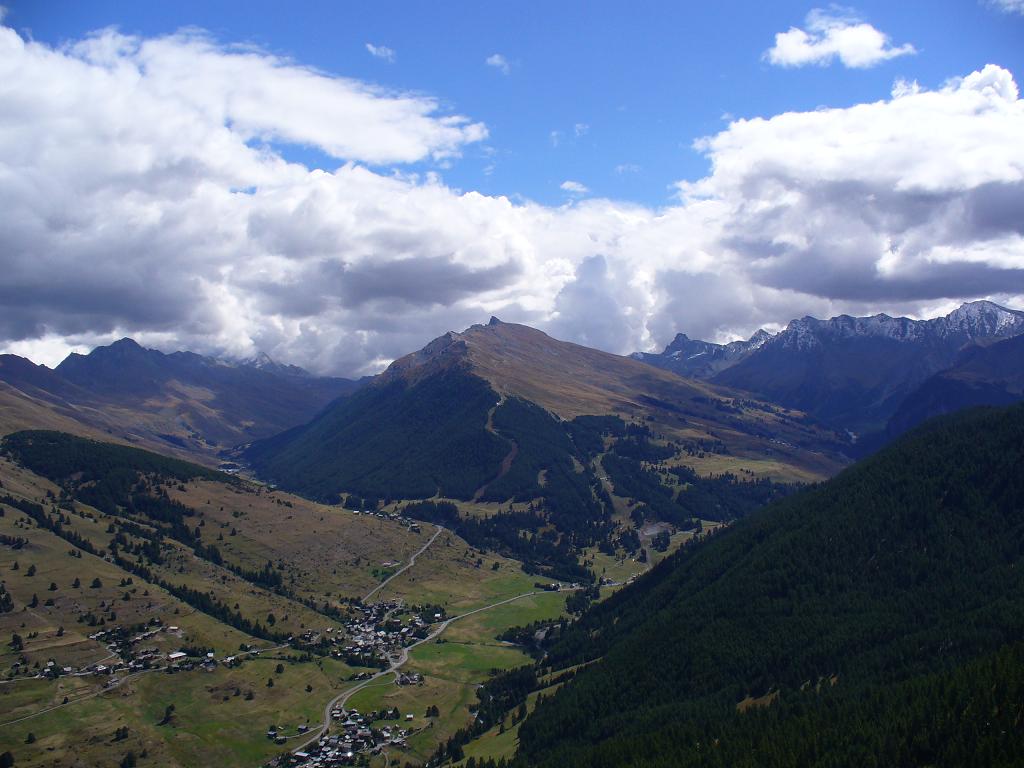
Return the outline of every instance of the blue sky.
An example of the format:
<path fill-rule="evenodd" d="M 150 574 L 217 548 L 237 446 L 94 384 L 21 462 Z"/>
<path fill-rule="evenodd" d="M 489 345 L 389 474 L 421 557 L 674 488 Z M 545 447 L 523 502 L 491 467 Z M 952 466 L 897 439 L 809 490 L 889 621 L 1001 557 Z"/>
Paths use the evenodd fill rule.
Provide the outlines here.
<path fill-rule="evenodd" d="M 0 347 L 45 363 L 126 336 L 165 351 L 184 349 L 236 358 L 261 353 L 323 373 L 366 375 L 443 333 L 497 316 L 617 354 L 661 348 L 678 332 L 718 342 L 747 336 L 809 314 L 937 316 L 976 298 L 1024 307 L 1024 0 L 861 2 L 852 7 L 810 3 L 434 3 L 106 2 L 13 0 L 0 15 Z"/>
<path fill-rule="evenodd" d="M 446 183 L 465 190 L 524 197 L 551 205 L 566 201 L 563 181 L 579 181 L 594 194 L 658 207 L 670 203 L 673 182 L 705 176 L 709 162 L 691 147 L 694 139 L 721 131 L 728 117 L 768 117 L 785 111 L 847 106 L 886 98 L 896 78 L 915 80 L 930 88 L 994 62 L 1018 75 L 1024 71 L 1024 16 L 1004 13 L 976 1 L 857 2 L 854 12 L 899 44 L 910 43 L 919 51 L 866 69 L 849 69 L 840 65 L 781 68 L 762 60 L 776 33 L 801 25 L 814 4 L 804 2 L 625 3 L 611 2 L 498 3 L 330 2 L 95 2 L 91 1 L 9 2 L 7 24 L 40 41 L 57 44 L 107 26 L 149 38 L 187 27 L 202 27 L 222 43 L 250 43 L 329 73 L 377 83 L 387 88 L 431 94 L 452 111 L 486 123 L 491 137 L 482 145 L 470 146 L 448 167 L 420 163 L 415 168 L 440 170 Z M 285 156 L 332 169 L 338 162 L 316 151 L 285 146 Z M 392 49 L 392 62 L 368 54 L 367 43 Z M 508 75 L 484 61 L 496 53 L 508 60 Z"/>

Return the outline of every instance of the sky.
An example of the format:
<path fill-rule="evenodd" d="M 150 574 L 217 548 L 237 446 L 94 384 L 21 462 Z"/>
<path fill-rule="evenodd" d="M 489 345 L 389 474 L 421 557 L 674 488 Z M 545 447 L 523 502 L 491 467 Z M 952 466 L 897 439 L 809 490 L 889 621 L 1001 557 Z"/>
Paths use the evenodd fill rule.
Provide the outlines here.
<path fill-rule="evenodd" d="M 150 347 L 244 358 L 261 352 L 322 374 L 367 375 L 444 332 L 498 317 L 539 327 L 552 335 L 618 353 L 661 348 L 678 332 L 718 342 L 748 336 L 762 326 L 775 331 L 795 316 L 885 313 L 927 318 L 979 297 L 1024 309 L 1024 13 L 1022 0 L 867 2 L 849 6 L 786 2 L 650 3 L 378 3 L 68 2 L 8 2 L 0 34 L 0 348 L 53 366 L 67 354 L 130 335 Z"/>

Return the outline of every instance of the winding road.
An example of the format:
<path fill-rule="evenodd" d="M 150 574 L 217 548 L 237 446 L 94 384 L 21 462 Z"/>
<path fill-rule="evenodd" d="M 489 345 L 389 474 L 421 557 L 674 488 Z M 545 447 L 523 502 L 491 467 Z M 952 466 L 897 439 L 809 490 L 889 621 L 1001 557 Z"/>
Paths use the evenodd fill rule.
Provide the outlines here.
<path fill-rule="evenodd" d="M 402 649 L 399 660 L 394 662 L 386 669 L 381 671 L 362 681 L 357 685 L 342 692 L 328 702 L 324 709 L 323 722 L 319 731 L 308 738 L 300 745 L 292 749 L 292 753 L 303 751 L 308 746 L 327 736 L 330 727 L 332 710 L 345 707 L 349 699 L 355 694 L 368 686 L 374 681 L 380 678 L 397 672 L 408 660 L 410 651 L 414 648 L 437 638 L 452 623 L 478 613 L 533 595 L 540 594 L 536 591 L 531 591 L 470 611 L 448 619 L 438 624 L 436 628 L 424 638 Z"/>
<path fill-rule="evenodd" d="M 408 563 L 389 577 L 369 591 L 362 599 L 364 603 L 370 599 L 373 595 L 394 579 L 399 576 L 414 565 L 417 558 L 420 555 L 429 547 L 440 534 L 444 530 L 443 526 L 437 525 L 437 529 L 433 536 L 417 551 L 411 557 Z"/>

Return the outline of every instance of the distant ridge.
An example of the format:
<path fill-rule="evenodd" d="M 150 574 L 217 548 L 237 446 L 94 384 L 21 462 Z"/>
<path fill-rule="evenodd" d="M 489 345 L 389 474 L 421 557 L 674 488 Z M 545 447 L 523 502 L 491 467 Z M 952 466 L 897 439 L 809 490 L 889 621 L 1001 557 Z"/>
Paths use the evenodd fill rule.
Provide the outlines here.
<path fill-rule="evenodd" d="M 53 370 L 12 354 L 0 356 L 0 380 L 10 388 L 7 397 L 11 404 L 6 412 L 0 410 L 0 429 L 22 428 L 40 419 L 40 408 L 53 410 L 64 420 L 59 427 L 81 434 L 101 433 L 145 446 L 211 462 L 225 449 L 287 429 L 310 419 L 332 400 L 356 390 L 360 384 L 346 379 L 316 377 L 295 366 L 280 365 L 263 354 L 249 361 L 232 362 L 187 352 L 166 353 L 143 347 L 132 339 L 125 338 L 85 354 L 72 353 Z"/>
<path fill-rule="evenodd" d="M 881 430 L 906 397 L 928 377 L 952 365 L 961 349 L 972 343 L 1010 338 L 1024 333 L 1024 312 L 986 301 L 969 302 L 943 317 L 920 321 L 881 314 L 869 317 L 838 316 L 827 320 L 805 317 L 791 321 L 783 331 L 771 337 L 760 331 L 749 341 L 722 345 L 690 340 L 681 334 L 660 354 L 639 354 L 635 357 L 655 366 L 743 390 L 788 407 L 800 409 L 830 425 L 859 434 Z"/>
<path fill-rule="evenodd" d="M 690 339 L 685 333 L 679 333 L 661 354 L 635 352 L 631 357 L 677 373 L 681 375 L 701 379 L 711 379 L 719 372 L 737 363 L 771 339 L 773 335 L 761 328 L 746 341 L 735 341 L 722 344 Z"/>
<path fill-rule="evenodd" d="M 1011 404 L 1024 398 L 1024 334 L 987 345 L 974 345 L 964 349 L 953 366 L 936 374 L 907 396 L 889 422 L 886 437 L 892 439 L 933 417 L 980 405 L 999 406 Z"/>

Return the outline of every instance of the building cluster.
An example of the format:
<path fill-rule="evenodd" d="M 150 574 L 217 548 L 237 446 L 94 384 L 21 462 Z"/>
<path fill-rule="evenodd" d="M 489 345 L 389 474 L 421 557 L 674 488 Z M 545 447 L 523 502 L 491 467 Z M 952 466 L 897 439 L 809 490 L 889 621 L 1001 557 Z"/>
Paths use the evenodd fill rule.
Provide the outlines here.
<path fill-rule="evenodd" d="M 165 626 L 158 618 L 154 618 L 141 630 L 119 626 L 89 634 L 89 639 L 101 644 L 109 651 L 109 656 L 100 661 L 78 666 L 59 666 L 54 659 L 47 660 L 45 666 L 35 672 L 36 677 L 56 678 L 62 676 L 109 676 L 104 686 L 109 687 L 118 683 L 118 673 L 129 674 L 152 669 L 179 669 L 182 663 L 187 663 L 190 669 L 198 664 L 208 666 L 215 664 L 210 653 L 206 659 L 191 659 L 184 653 L 179 651 L 168 653 L 161 651 L 159 647 L 146 643 L 157 641 L 167 636 L 181 636 L 178 626 Z M 12 665 L 12 675 L 33 673 L 27 666 L 18 661 Z"/>
<path fill-rule="evenodd" d="M 444 614 L 442 610 L 431 609 L 419 612 L 405 612 L 400 602 L 390 601 L 357 608 L 354 615 L 334 637 L 335 648 L 334 655 L 353 665 L 384 668 L 400 660 L 402 649 L 426 637 L 432 623 L 443 620 Z"/>
<path fill-rule="evenodd" d="M 403 748 L 407 746 L 407 740 L 414 730 L 401 726 L 414 718 L 410 713 L 403 718 L 397 709 L 362 714 L 355 710 L 337 709 L 332 711 L 331 716 L 335 733 L 322 737 L 315 743 L 302 750 L 278 758 L 270 764 L 279 768 L 330 768 L 357 764 L 367 756 L 378 754 L 390 747 Z M 279 737 L 275 729 L 267 733 L 268 738 Z M 372 727 L 373 723 L 393 721 L 395 723 Z"/>
<path fill-rule="evenodd" d="M 327 628 L 321 631 L 308 631 L 298 639 L 305 643 L 317 643 L 326 638 L 337 647 L 333 653 L 353 664 L 388 667 L 401 661 L 403 649 L 428 636 L 431 625 L 446 618 L 444 609 L 435 607 L 421 607 L 411 610 L 398 601 L 386 601 L 354 608 L 354 616 L 340 628 Z M 278 757 L 269 764 L 281 768 L 328 768 L 362 763 L 367 758 L 391 747 L 404 748 L 412 732 L 413 714 L 402 715 L 395 709 L 365 714 L 338 707 L 331 711 L 331 725 L 329 733 L 304 749 Z M 396 673 L 396 685 L 423 685 L 424 679 L 420 673 Z M 301 726 L 297 734 L 285 736 L 278 727 L 268 730 L 267 737 L 282 745 L 306 732 Z M 369 677 L 371 673 L 365 672 L 356 677 Z"/>

